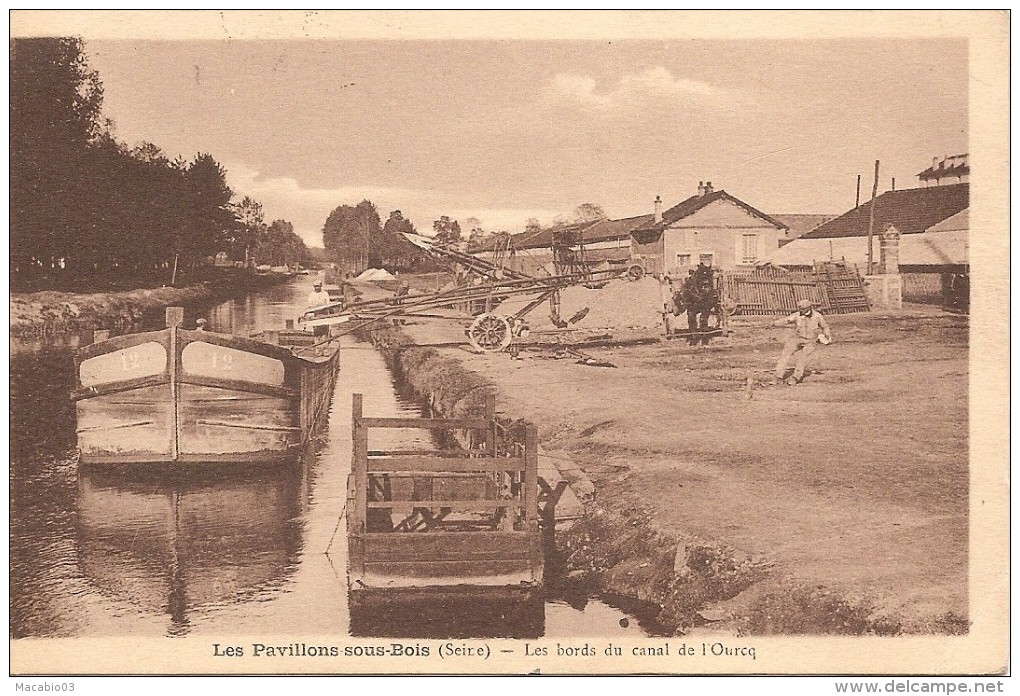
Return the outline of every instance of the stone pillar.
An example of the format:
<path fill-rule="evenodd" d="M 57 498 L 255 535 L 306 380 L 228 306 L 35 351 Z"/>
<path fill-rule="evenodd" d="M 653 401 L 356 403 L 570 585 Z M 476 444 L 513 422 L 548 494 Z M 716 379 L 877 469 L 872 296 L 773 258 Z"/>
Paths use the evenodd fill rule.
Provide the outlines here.
<path fill-rule="evenodd" d="M 865 285 L 870 306 L 874 310 L 897 310 L 902 309 L 902 277 L 899 271 L 899 245 L 901 234 L 893 225 L 889 225 L 880 236 L 880 258 L 877 274 L 864 277 Z"/>
<path fill-rule="evenodd" d="M 880 236 L 880 255 L 879 274 L 899 274 L 899 246 L 901 234 L 891 223 Z"/>

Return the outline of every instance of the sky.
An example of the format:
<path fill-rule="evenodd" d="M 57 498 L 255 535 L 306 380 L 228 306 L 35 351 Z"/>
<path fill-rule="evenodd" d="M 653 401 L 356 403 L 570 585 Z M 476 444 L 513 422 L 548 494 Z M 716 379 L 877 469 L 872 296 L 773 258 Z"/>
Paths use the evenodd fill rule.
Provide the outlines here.
<path fill-rule="evenodd" d="M 870 196 L 875 159 L 881 161 L 879 191 L 918 186 L 916 175 L 937 157 L 968 152 L 968 43 L 961 39 L 839 39 L 469 41 L 241 40 L 170 41 L 86 40 L 87 57 L 104 85 L 104 116 L 114 121 L 114 136 L 130 145 L 151 141 L 171 157 L 210 153 L 227 169 L 228 182 L 238 197 L 248 194 L 263 204 L 267 220 L 287 219 L 309 245 L 322 246 L 321 226 L 333 208 L 369 198 L 384 219 L 396 208 L 425 232 L 440 215 L 480 219 L 483 229 L 520 231 L 530 216 L 547 223 L 586 202 L 598 204 L 613 218 L 649 213 L 658 194 L 669 207 L 696 193 L 699 181 L 709 181 L 766 213 L 842 213 L 854 206 L 857 176 L 862 175 L 862 201 Z"/>

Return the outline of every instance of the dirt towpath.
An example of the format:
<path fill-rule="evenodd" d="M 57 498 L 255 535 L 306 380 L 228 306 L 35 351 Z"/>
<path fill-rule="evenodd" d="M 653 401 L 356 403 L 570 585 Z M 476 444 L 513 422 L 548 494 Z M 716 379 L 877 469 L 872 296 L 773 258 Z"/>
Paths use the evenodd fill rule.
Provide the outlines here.
<path fill-rule="evenodd" d="M 769 569 L 768 576 L 803 587 L 823 588 L 892 620 L 905 631 L 956 631 L 966 622 L 968 554 L 968 330 L 966 317 L 919 311 L 830 317 L 835 343 L 817 350 L 804 383 L 793 387 L 766 385 L 784 332 L 753 322 L 735 326 L 733 335 L 702 348 L 675 341 L 586 352 L 617 365 L 616 369 L 591 367 L 526 352 L 517 362 L 504 355 L 476 355 L 448 344 L 462 330 L 422 324 L 403 327 L 417 342 L 447 344 L 439 349 L 498 387 L 501 408 L 539 424 L 544 446 L 569 453 L 596 483 L 599 501 L 643 511 L 653 529 L 664 534 L 719 543 Z M 720 607 L 735 614 L 762 589 L 750 588 Z"/>

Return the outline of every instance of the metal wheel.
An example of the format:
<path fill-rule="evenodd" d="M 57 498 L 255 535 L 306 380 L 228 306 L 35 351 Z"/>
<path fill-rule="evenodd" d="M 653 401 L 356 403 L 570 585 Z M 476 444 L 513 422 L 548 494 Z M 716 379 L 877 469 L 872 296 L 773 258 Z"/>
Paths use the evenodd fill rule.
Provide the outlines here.
<path fill-rule="evenodd" d="M 641 279 L 645 274 L 645 268 L 640 264 L 631 264 L 627 270 L 627 276 L 630 281 L 636 281 Z"/>
<path fill-rule="evenodd" d="M 512 340 L 512 332 L 510 324 L 506 318 L 496 314 L 487 312 L 476 317 L 468 330 L 468 337 L 472 346 L 482 352 L 499 352 L 506 348 Z"/>

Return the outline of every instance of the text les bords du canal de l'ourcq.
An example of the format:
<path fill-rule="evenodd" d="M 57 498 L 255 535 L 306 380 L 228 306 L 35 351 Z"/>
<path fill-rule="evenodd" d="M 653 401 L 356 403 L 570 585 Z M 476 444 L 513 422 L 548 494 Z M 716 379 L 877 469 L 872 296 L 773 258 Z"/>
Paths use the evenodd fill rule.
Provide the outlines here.
<path fill-rule="evenodd" d="M 330 657 L 361 658 L 365 657 L 414 658 L 438 657 L 442 659 L 450 658 L 487 659 L 497 654 L 522 654 L 527 657 L 541 658 L 554 657 L 579 659 L 605 657 L 671 657 L 742 658 L 756 660 L 756 649 L 752 646 L 727 644 L 722 642 L 676 643 L 665 642 L 623 646 L 608 642 L 604 644 L 585 643 L 581 644 L 538 644 L 526 642 L 521 645 L 500 644 L 495 650 L 487 643 L 476 643 L 461 641 L 448 641 L 437 643 L 403 643 L 339 645 L 308 644 L 301 642 L 285 644 L 273 643 L 253 643 L 249 645 L 230 645 L 213 643 L 213 657 L 297 658 L 308 657 Z"/>

